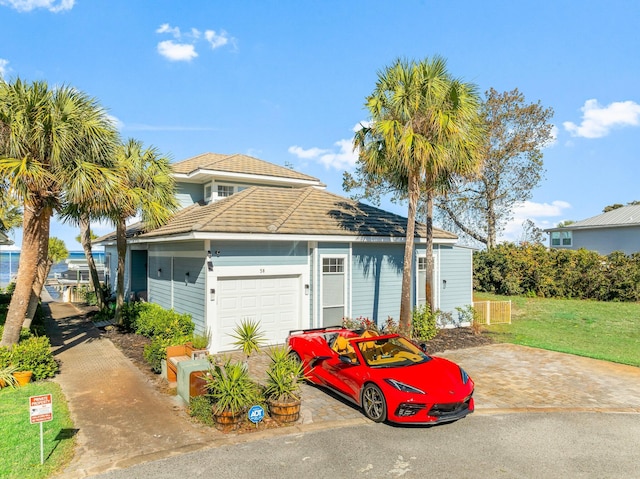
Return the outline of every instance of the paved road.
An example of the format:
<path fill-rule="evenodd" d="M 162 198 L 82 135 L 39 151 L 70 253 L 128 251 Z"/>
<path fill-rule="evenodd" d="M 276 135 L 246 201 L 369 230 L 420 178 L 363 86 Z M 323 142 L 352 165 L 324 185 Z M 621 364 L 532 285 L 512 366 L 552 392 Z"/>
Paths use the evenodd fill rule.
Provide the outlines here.
<path fill-rule="evenodd" d="M 97 476 L 102 479 L 199 477 L 280 479 L 319 478 L 469 478 L 640 478 L 640 415 L 631 413 L 559 413 L 490 414 L 475 414 L 455 423 L 434 427 L 397 427 L 374 423 L 263 439 L 243 444 L 227 445 L 139 465 Z"/>

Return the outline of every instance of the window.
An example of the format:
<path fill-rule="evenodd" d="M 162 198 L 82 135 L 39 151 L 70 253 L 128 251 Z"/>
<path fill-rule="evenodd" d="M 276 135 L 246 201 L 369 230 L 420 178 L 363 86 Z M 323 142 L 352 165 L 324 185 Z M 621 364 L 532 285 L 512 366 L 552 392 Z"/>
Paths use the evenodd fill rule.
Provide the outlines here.
<path fill-rule="evenodd" d="M 572 231 L 552 231 L 551 234 L 551 246 L 572 246 Z"/>
<path fill-rule="evenodd" d="M 234 194 L 234 187 L 229 185 L 218 185 L 217 188 L 217 196 L 220 198 L 224 197 L 228 197 Z"/>
<path fill-rule="evenodd" d="M 323 269 L 323 273 L 344 273 L 344 258 L 323 258 L 322 265 Z"/>
<path fill-rule="evenodd" d="M 209 201 L 211 200 L 212 191 L 212 187 L 211 184 L 208 184 L 204 186 L 204 200 L 208 202 Z"/>

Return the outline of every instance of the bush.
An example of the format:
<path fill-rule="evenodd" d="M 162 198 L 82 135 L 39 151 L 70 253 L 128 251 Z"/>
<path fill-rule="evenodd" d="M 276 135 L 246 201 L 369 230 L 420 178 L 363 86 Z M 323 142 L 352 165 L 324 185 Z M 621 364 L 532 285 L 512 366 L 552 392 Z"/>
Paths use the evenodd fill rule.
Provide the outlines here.
<path fill-rule="evenodd" d="M 159 373 L 161 372 L 161 361 L 166 358 L 166 347 L 183 344 L 189 341 L 190 337 L 188 336 L 179 336 L 168 338 L 160 336 L 155 336 L 149 344 L 145 345 L 143 353 L 143 357 L 149 364 L 154 372 Z"/>
<path fill-rule="evenodd" d="M 49 338 L 42 336 L 32 336 L 22 340 L 18 344 L 14 345 L 10 353 L 11 357 L 9 361 L 22 371 L 33 371 L 33 380 L 40 380 L 53 377 L 58 370 L 58 365 L 53 356 L 50 343 Z"/>
<path fill-rule="evenodd" d="M 195 396 L 190 399 L 189 410 L 189 415 L 194 418 L 199 422 L 208 426 L 213 426 L 214 424 L 212 409 L 212 403 L 208 396 Z"/>
<path fill-rule="evenodd" d="M 165 338 L 184 337 L 191 337 L 195 327 L 190 314 L 182 314 L 178 313 L 173 310 L 167 310 L 153 303 L 136 303 L 140 305 L 137 310 L 137 316 L 133 322 L 133 327 L 135 332 L 150 338 L 161 337 Z"/>
<path fill-rule="evenodd" d="M 437 332 L 437 324 L 436 326 L 437 313 L 432 313 L 428 305 L 424 304 L 419 306 L 412 311 L 412 338 L 423 341 L 427 341 L 436 336 Z"/>

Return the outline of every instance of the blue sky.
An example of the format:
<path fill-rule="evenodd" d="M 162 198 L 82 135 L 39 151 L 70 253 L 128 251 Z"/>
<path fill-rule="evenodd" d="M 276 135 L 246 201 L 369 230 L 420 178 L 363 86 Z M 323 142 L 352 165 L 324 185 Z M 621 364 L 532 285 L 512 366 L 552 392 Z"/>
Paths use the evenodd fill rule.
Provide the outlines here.
<path fill-rule="evenodd" d="M 354 127 L 366 118 L 364 99 L 374 89 L 377 73 L 397 58 L 420 59 L 438 54 L 447 59 L 450 73 L 474 84 L 483 92 L 492 87 L 501 92 L 518 87 L 528 101 L 554 108 L 555 143 L 544 150 L 546 177 L 506 230 L 504 239 L 518 240 L 523 220 L 530 218 L 542 229 L 567 219 L 580 220 L 599 214 L 606 205 L 638 200 L 640 117 L 640 2 L 614 0 L 581 2 L 557 0 L 519 1 L 351 1 L 77 0 L 0 0 L 0 74 L 6 79 L 45 80 L 50 84 L 70 84 L 97 98 L 118 123 L 123 138 L 135 137 L 177 161 L 205 152 L 249 154 L 277 164 L 291 164 L 298 170 L 322 179 L 333 193 L 342 193 L 342 171 L 353 168 L 356 157 L 350 146 Z M 80 249 L 74 229 L 54 222 L 51 234 L 63 239 L 70 250 Z M 406 208 L 385 204 L 385 208 L 406 216 Z M 18 246 L 21 240 L 19 232 L 12 235 Z"/>

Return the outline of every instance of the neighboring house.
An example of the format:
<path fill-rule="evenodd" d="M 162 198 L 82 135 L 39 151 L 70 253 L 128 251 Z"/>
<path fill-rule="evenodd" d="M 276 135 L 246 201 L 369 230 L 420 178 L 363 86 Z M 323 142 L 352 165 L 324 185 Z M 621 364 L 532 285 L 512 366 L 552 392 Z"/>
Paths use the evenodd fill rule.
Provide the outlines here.
<path fill-rule="evenodd" d="M 343 317 L 367 317 L 382 325 L 389 316 L 397 320 L 399 316 L 406 218 L 328 192 L 318 179 L 246 155 L 223 155 L 207 153 L 172 165 L 182 208 L 165 226 L 144 233 L 139 224 L 129 228 L 125 283 L 128 297 L 140 296 L 164 307 L 191 314 L 198 332 L 210 331 L 213 339 L 209 349 L 215 352 L 233 349 L 231 333 L 243 318 L 258 319 L 270 343 L 283 342 L 290 330 L 340 324 Z M 472 249 L 455 245 L 457 236 L 434 227 L 434 298 L 437 308 L 456 315 L 456 308 L 472 304 Z M 425 263 L 425 227 L 417 224 L 415 255 L 417 271 L 413 279 L 413 305 L 424 303 Z M 115 235 L 110 233 L 96 242 L 104 246 L 113 289 L 116 263 Z"/>
<path fill-rule="evenodd" d="M 0 231 L 0 246 L 5 245 L 13 245 L 14 243 L 4 232 Z"/>
<path fill-rule="evenodd" d="M 603 255 L 607 255 L 615 251 L 621 251 L 628 255 L 640 251 L 640 205 L 632 205 L 618 208 L 602 214 L 559 228 L 551 228 L 544 231 L 550 234 L 550 247 L 554 248 L 579 249 L 583 248 L 589 250 L 595 251 Z"/>

